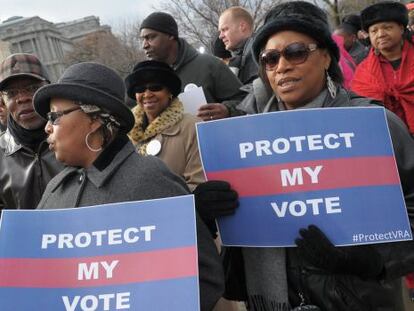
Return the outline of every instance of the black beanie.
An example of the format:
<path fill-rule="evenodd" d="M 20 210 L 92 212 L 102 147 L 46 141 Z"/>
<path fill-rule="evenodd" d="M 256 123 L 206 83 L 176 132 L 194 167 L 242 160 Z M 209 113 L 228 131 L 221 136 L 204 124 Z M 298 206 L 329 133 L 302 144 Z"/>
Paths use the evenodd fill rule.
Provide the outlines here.
<path fill-rule="evenodd" d="M 178 28 L 177 24 L 175 20 L 170 14 L 162 12 L 154 12 L 145 18 L 140 27 L 140 30 L 144 29 L 142 28 L 147 28 L 151 29 L 174 36 L 176 38 L 178 38 Z"/>
<path fill-rule="evenodd" d="M 361 28 L 362 27 L 361 22 L 361 17 L 358 15 L 354 14 L 350 14 L 343 17 L 341 25 L 337 28 L 341 29 L 350 34 L 354 34 L 356 35 Z"/>
<path fill-rule="evenodd" d="M 219 58 L 226 59 L 230 58 L 232 57 L 231 52 L 225 49 L 225 46 L 222 40 L 218 37 L 213 41 L 212 45 L 212 49 L 213 55 Z"/>
<path fill-rule="evenodd" d="M 338 61 L 339 59 L 339 51 L 338 47 L 332 38 L 327 19 L 326 13 L 311 3 L 303 1 L 293 1 L 280 4 L 273 7 L 265 17 L 265 23 L 259 30 L 253 42 L 252 49 L 255 60 L 259 63 L 259 55 L 261 50 L 270 36 L 280 31 L 289 30 L 296 31 L 307 35 L 316 40 L 319 46 L 328 50 L 331 56 Z"/>
<path fill-rule="evenodd" d="M 405 5 L 398 2 L 390 1 L 386 1 L 369 6 L 362 10 L 361 13 L 362 26 L 365 31 L 368 31 L 369 27 L 372 25 L 380 22 L 393 21 L 406 27 L 408 23 L 408 11 Z"/>

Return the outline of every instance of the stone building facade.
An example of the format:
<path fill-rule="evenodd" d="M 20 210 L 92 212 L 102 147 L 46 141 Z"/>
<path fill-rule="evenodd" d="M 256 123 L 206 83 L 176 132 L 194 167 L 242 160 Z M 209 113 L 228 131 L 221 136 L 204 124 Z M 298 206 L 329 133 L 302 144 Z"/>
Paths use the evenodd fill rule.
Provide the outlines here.
<path fill-rule="evenodd" d="M 99 31 L 111 31 L 110 26 L 101 26 L 97 17 L 91 16 L 65 23 L 54 24 L 37 16 L 32 17 L 12 17 L 0 23 L 0 39 L 3 43 L 3 49 L 0 43 L 0 60 L 11 53 L 29 53 L 37 55 L 41 61 L 45 64 L 51 77 L 52 81 L 56 81 L 61 75 L 65 68 L 65 54 L 73 50 L 75 41 L 80 40 L 89 34 Z"/>

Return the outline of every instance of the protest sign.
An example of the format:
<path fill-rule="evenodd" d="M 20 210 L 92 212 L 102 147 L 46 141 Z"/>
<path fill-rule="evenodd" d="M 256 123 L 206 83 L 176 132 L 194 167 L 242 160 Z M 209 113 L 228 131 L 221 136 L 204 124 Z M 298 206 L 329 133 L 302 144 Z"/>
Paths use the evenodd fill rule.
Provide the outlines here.
<path fill-rule="evenodd" d="M 345 245 L 378 243 L 413 239 L 411 233 L 385 116 L 384 108 L 339 108 L 307 109 L 256 115 L 196 124 L 200 151 L 205 172 L 208 180 L 227 180 L 239 194 L 240 204 L 234 216 L 222 217 L 218 220 L 220 234 L 224 245 L 245 246 L 292 246 L 300 228 L 313 224 L 319 226 L 335 245 Z"/>
<path fill-rule="evenodd" d="M 0 230 L 0 311 L 49 310 L 83 311 L 104 310 L 199 310 L 198 273 L 194 203 L 193 196 L 183 196 L 171 198 L 136 202 L 120 203 L 81 208 L 40 211 L 3 211 Z"/>

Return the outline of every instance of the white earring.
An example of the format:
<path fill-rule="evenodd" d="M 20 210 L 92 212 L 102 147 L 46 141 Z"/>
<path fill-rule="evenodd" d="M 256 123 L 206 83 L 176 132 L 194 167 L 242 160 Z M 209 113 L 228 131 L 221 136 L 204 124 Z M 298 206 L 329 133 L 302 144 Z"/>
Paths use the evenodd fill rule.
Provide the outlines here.
<path fill-rule="evenodd" d="M 336 86 L 334 82 L 330 76 L 327 70 L 326 71 L 326 81 L 328 90 L 332 98 L 335 98 L 337 94 L 337 90 Z"/>
<path fill-rule="evenodd" d="M 89 137 L 89 136 L 92 132 L 92 131 L 88 133 L 85 138 L 85 143 L 88 149 L 93 152 L 98 152 L 102 150 L 102 147 L 100 147 L 96 149 L 90 146 L 89 141 L 88 143 Z"/>

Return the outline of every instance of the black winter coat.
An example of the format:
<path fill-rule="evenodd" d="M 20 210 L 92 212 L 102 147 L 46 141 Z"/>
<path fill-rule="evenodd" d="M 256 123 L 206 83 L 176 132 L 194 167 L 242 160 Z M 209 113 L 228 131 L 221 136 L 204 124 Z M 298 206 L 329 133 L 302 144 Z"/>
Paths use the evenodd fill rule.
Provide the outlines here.
<path fill-rule="evenodd" d="M 1 134 L 0 139 L 0 211 L 3 209 L 35 209 L 42 196 L 48 182 L 59 172 L 63 169 L 63 165 L 56 160 L 54 153 L 49 150 L 46 140 L 40 144 L 36 152 L 28 148 L 17 143 L 8 130 Z"/>
<path fill-rule="evenodd" d="M 300 304 L 299 292 L 303 292 L 308 303 L 317 305 L 324 311 L 340 310 L 347 311 L 366 311 L 370 310 L 393 311 L 403 311 L 401 292 L 401 277 L 414 271 L 414 241 L 390 243 L 373 245 L 382 256 L 385 265 L 384 274 L 378 279 L 363 279 L 357 276 L 334 274 L 314 267 L 299 256 L 295 248 L 287 249 L 287 262 L 286 266 L 288 280 L 289 300 L 293 307 Z M 403 122 L 392 112 L 386 111 L 388 123 L 408 213 L 412 228 L 414 228 L 414 141 Z M 241 248 L 227 248 L 224 259 L 226 278 L 226 290 L 225 297 L 237 300 L 246 300 L 247 291 L 244 285 L 244 269 Z M 356 95 L 340 88 L 338 94 L 335 99 L 328 98 L 322 107 L 348 107 L 367 106 L 380 103 Z M 277 105 L 270 103 L 264 112 L 277 110 Z"/>

